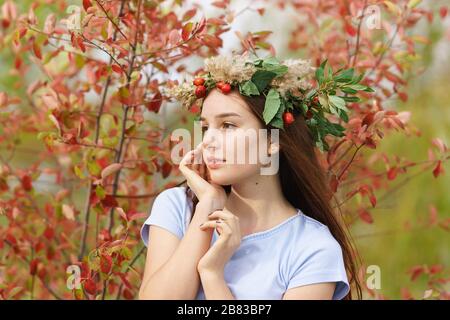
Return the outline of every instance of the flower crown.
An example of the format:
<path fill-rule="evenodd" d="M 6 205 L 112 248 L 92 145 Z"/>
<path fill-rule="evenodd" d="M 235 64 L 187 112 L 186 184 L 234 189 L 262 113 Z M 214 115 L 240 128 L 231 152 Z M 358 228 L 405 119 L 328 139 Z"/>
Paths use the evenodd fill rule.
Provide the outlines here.
<path fill-rule="evenodd" d="M 248 97 L 264 95 L 265 99 L 263 118 L 266 124 L 275 128 L 283 129 L 295 121 L 296 116 L 303 115 L 314 138 L 315 144 L 321 151 L 328 151 L 329 147 L 324 138 L 328 135 L 343 137 L 345 129 L 339 124 L 330 122 L 326 117 L 326 113 L 334 114 L 344 121 L 348 122 L 346 102 L 359 102 L 359 97 L 354 96 L 359 91 L 374 92 L 370 87 L 358 83 L 362 80 L 363 74 L 355 77 L 353 68 L 347 69 L 340 69 L 333 73 L 331 67 L 326 68 L 327 60 L 321 63 L 318 68 L 312 67 L 309 60 L 295 59 L 288 59 L 282 62 L 271 56 L 263 58 L 250 59 L 246 54 L 242 55 L 234 54 L 230 56 L 216 56 L 206 59 L 204 72 L 191 81 L 187 81 L 168 89 L 165 95 L 176 99 L 189 109 L 199 100 L 201 105 L 208 92 L 213 88 L 217 88 L 224 94 L 228 94 L 234 88 L 238 88 L 241 94 Z"/>

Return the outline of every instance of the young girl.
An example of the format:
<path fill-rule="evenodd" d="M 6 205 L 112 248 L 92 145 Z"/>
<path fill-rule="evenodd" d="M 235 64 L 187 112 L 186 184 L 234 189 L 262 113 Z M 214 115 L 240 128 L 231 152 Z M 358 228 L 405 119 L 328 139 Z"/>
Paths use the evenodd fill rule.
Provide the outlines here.
<path fill-rule="evenodd" d="M 279 140 L 268 138 L 267 155 L 279 157 L 279 169 L 275 174 L 261 175 L 261 169 L 267 165 L 260 162 L 236 163 L 230 151 L 237 142 L 245 139 L 244 130 L 272 129 L 264 120 L 265 95 L 247 96 L 235 88 L 223 90 L 216 87 L 206 93 L 202 104 L 201 121 L 204 134 L 202 143 L 182 158 L 179 168 L 186 179 L 187 186 L 171 188 L 160 193 L 155 199 L 150 215 L 142 227 L 141 236 L 148 249 L 144 274 L 139 296 L 142 299 L 351 299 L 350 284 L 354 283 L 359 299 L 360 293 L 351 243 L 329 204 L 330 194 L 323 170 L 318 163 L 314 149 L 314 141 L 303 116 L 299 116 L 279 133 Z M 245 146 L 246 159 L 261 144 L 259 138 Z"/>

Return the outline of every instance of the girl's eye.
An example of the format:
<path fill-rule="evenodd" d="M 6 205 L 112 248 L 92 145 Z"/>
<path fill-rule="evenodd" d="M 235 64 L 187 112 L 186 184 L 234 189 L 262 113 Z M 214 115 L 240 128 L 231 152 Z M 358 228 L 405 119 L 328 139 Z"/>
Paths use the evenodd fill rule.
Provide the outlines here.
<path fill-rule="evenodd" d="M 201 128 L 203 134 L 208 128 L 207 126 L 203 126 Z"/>
<path fill-rule="evenodd" d="M 237 126 L 231 123 L 223 123 L 223 128 L 227 129 L 234 128 Z"/>

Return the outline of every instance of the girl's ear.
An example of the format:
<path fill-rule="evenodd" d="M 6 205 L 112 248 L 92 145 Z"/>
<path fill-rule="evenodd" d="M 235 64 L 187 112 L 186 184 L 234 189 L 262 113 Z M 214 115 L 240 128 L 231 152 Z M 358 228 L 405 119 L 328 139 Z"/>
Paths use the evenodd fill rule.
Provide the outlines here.
<path fill-rule="evenodd" d="M 269 147 L 268 148 L 268 154 L 271 156 L 279 152 L 280 150 L 280 148 L 279 143 L 270 143 Z"/>

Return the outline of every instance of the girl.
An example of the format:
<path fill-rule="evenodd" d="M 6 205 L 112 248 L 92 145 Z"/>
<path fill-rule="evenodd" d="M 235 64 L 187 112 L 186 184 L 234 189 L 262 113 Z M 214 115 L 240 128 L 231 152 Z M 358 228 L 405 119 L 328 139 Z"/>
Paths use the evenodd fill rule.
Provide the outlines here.
<path fill-rule="evenodd" d="M 239 164 L 230 154 L 237 141 L 245 140 L 244 130 L 272 129 L 264 120 L 265 95 L 250 97 L 241 94 L 239 90 L 225 91 L 214 88 L 204 98 L 201 113 L 201 121 L 204 134 L 202 142 L 182 159 L 179 168 L 186 179 L 187 186 L 171 188 L 160 193 L 155 200 L 150 215 L 142 227 L 141 236 L 148 249 L 144 274 L 139 294 L 141 299 L 351 299 L 350 284 L 354 284 L 359 299 L 361 291 L 357 278 L 352 245 L 329 204 L 330 194 L 323 170 L 318 163 L 314 149 L 314 141 L 303 117 L 299 116 L 279 134 L 278 142 L 269 135 L 266 154 L 279 157 L 279 169 L 275 174 L 261 175 L 261 169 L 267 165 L 260 162 Z M 245 160 L 261 143 L 259 138 L 245 145 Z"/>

